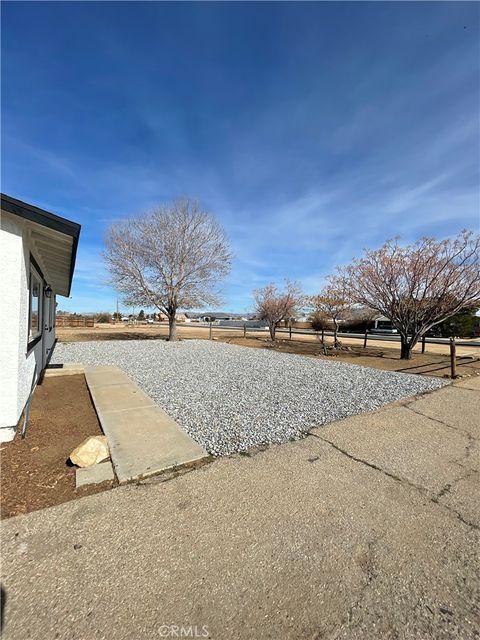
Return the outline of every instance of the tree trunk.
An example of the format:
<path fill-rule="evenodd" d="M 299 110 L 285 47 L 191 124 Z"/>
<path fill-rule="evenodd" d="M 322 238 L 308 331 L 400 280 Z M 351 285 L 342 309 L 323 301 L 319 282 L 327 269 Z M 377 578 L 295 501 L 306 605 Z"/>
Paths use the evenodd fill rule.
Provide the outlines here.
<path fill-rule="evenodd" d="M 412 352 L 414 347 L 417 343 L 420 337 L 420 334 L 416 333 L 409 340 L 407 335 L 401 335 L 401 359 L 406 359 L 408 360 L 412 358 Z"/>
<path fill-rule="evenodd" d="M 409 341 L 407 336 L 401 336 L 401 359 L 405 359 L 409 360 L 412 356 L 412 352 L 413 344 Z"/>
<path fill-rule="evenodd" d="M 168 341 L 176 341 L 177 339 L 176 315 L 175 311 L 173 314 L 169 314 L 168 318 L 169 326 L 169 334 Z"/>
<path fill-rule="evenodd" d="M 269 328 L 270 336 L 272 341 L 275 341 L 276 327 L 275 323 L 271 323 L 269 324 Z"/>
<path fill-rule="evenodd" d="M 336 319 L 334 318 L 334 346 L 336 349 L 339 345 L 338 338 L 338 323 Z"/>

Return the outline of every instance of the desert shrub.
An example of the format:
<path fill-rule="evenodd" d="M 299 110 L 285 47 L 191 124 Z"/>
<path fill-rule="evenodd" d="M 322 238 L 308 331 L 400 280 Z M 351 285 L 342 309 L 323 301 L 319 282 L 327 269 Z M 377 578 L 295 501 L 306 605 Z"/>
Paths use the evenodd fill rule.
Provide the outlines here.
<path fill-rule="evenodd" d="M 95 320 L 98 323 L 110 323 L 112 320 L 112 316 L 110 313 L 106 312 L 101 312 L 96 315 Z"/>
<path fill-rule="evenodd" d="M 330 326 L 328 319 L 322 315 L 317 313 L 317 314 L 312 315 L 310 322 L 311 322 L 311 327 L 314 331 L 318 332 L 324 330 L 329 330 Z"/>

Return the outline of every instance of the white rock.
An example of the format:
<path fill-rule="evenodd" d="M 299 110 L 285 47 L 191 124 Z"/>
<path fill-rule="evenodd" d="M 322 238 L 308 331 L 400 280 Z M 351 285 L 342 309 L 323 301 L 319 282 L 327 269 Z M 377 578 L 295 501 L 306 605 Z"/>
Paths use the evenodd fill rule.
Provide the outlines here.
<path fill-rule="evenodd" d="M 88 438 L 74 449 L 70 456 L 72 463 L 80 467 L 89 467 L 96 464 L 109 457 L 109 450 L 106 436 L 93 436 Z"/>

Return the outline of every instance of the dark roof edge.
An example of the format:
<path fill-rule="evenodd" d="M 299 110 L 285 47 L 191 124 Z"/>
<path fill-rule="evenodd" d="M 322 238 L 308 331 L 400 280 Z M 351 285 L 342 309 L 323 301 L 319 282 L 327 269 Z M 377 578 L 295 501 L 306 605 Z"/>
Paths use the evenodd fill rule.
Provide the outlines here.
<path fill-rule="evenodd" d="M 29 204 L 2 193 L 1 195 L 1 209 L 5 211 L 36 223 L 69 236 L 73 238 L 69 280 L 67 298 L 70 294 L 76 259 L 77 250 L 81 227 L 81 225 Z"/>

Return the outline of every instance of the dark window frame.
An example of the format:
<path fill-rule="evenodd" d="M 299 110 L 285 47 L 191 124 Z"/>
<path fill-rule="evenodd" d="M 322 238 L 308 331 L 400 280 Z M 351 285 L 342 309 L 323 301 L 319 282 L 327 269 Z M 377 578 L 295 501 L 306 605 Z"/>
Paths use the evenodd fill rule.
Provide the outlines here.
<path fill-rule="evenodd" d="M 31 351 L 42 338 L 44 333 L 43 328 L 43 314 L 44 308 L 43 299 L 44 295 L 43 292 L 45 283 L 43 273 L 33 255 L 30 252 L 29 262 L 28 285 L 29 304 L 27 330 L 27 356 Z M 31 272 L 32 265 L 38 275 L 40 280 L 40 287 L 38 307 L 38 321 L 39 333 L 30 338 L 31 324 L 32 302 L 32 270 Z"/>
<path fill-rule="evenodd" d="M 48 299 L 48 328 L 49 332 L 51 332 L 53 328 L 53 316 L 52 311 L 54 304 L 54 296 L 53 291 L 52 291 L 49 298 Z"/>

